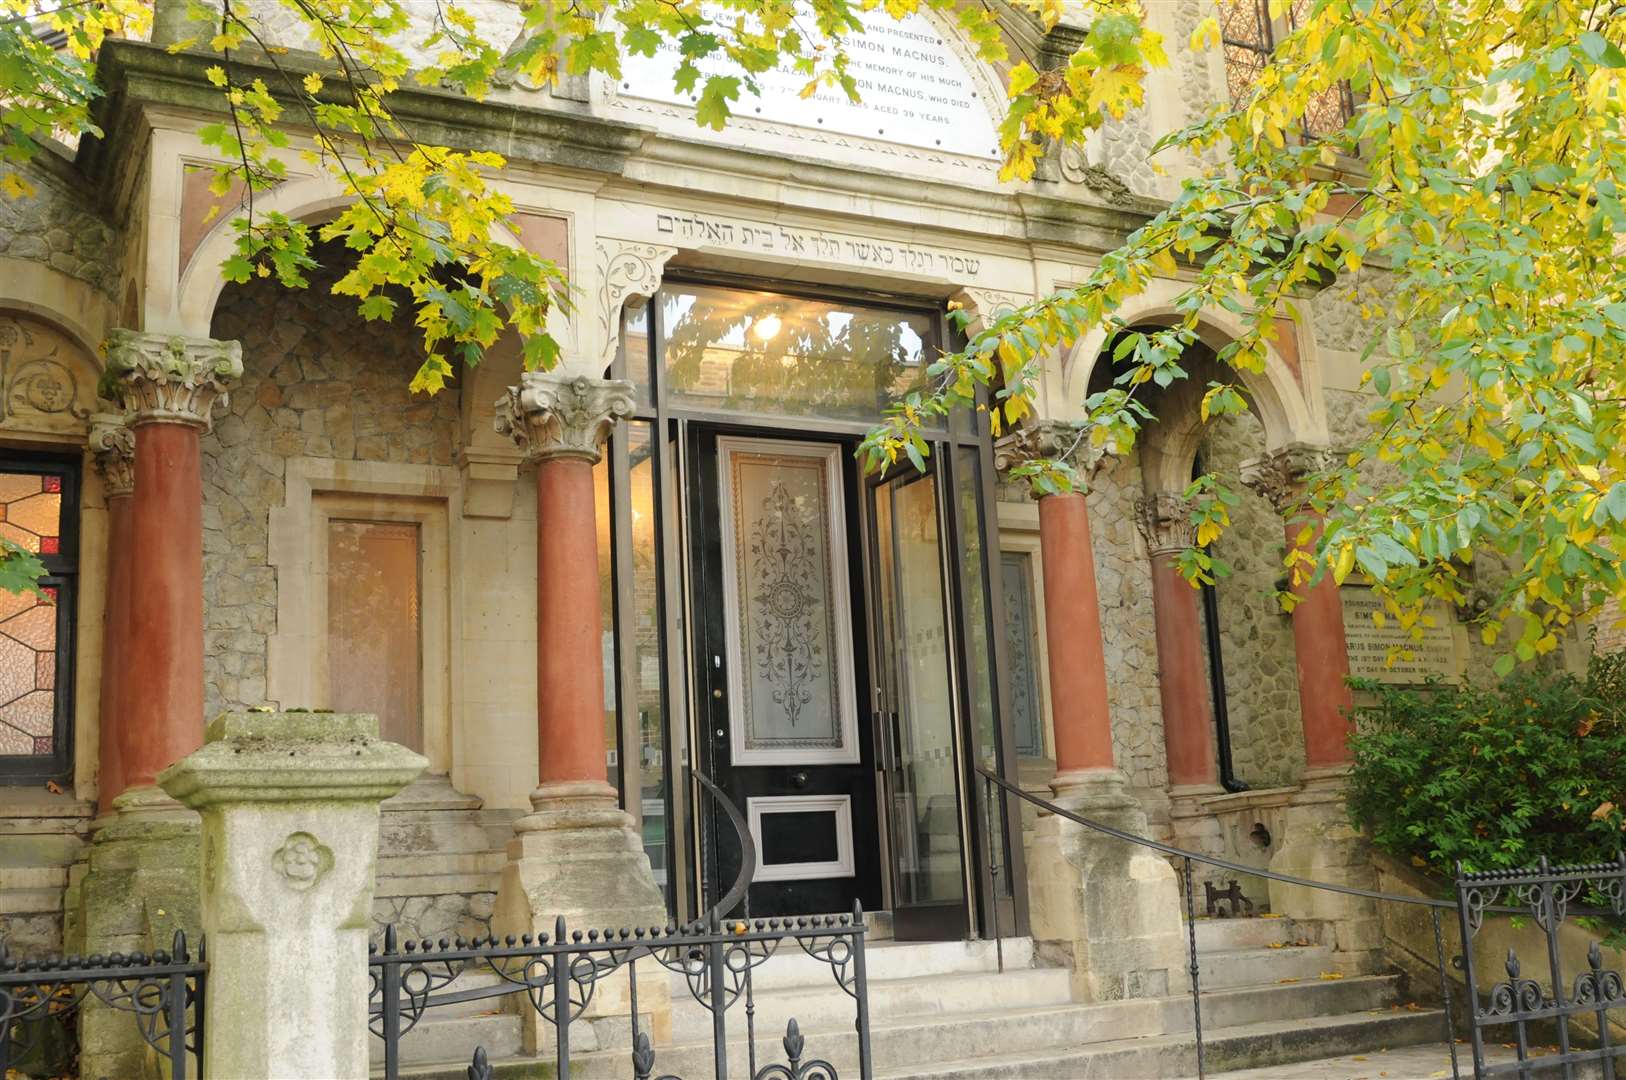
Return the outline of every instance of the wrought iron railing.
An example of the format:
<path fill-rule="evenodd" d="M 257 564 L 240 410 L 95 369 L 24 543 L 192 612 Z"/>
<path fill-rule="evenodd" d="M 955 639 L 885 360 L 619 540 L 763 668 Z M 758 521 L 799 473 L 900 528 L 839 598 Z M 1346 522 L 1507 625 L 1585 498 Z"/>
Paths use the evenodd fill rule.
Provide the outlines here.
<path fill-rule="evenodd" d="M 1615 1080 L 1615 1059 L 1626 1056 L 1626 1044 L 1614 1044 L 1609 1029 L 1611 1009 L 1626 1008 L 1626 985 L 1619 974 L 1604 968 L 1602 951 L 1595 943 L 1590 951 L 1588 971 L 1578 974 L 1567 989 L 1560 960 L 1559 935 L 1566 916 L 1626 917 L 1626 853 L 1611 864 L 1550 868 L 1545 864 L 1521 872 L 1465 873 L 1459 864 L 1454 899 L 1397 894 L 1304 878 L 1188 850 L 1130 833 L 1065 809 L 980 766 L 990 831 L 989 876 L 998 880 L 998 846 L 992 842 L 992 806 L 997 796 L 1001 813 L 1009 813 L 1009 795 L 1096 832 L 1158 852 L 1178 864 L 1182 883 L 1197 1071 L 1200 1079 L 1206 1075 L 1193 865 L 1198 864 L 1286 884 L 1384 902 L 1423 907 L 1429 911 L 1442 1005 L 1443 1039 L 1449 1049 L 1452 1078 L 1460 1078 L 1450 968 L 1463 970 L 1475 1078 L 1515 1074 L 1522 1079 L 1558 1068 L 1566 1080 L 1573 1080 L 1577 1063 L 1600 1062 L 1607 1080 Z M 1510 951 L 1507 962 L 1508 981 L 1494 983 L 1484 995 L 1479 992 L 1471 946 L 1487 912 L 1534 918 L 1545 940 L 1549 985 L 1520 977 L 1518 958 Z M 1508 1024 L 1516 1028 L 1515 1061 L 1493 1064 L 1486 1061 L 1485 1031 Z M 1557 1024 L 1560 1053 L 1546 1057 L 1533 1054 L 1528 1025 L 1539 1022 Z M 1571 1045 L 1570 1017 L 1591 1014 L 1597 1023 L 1599 1047 L 1576 1051 Z M 1446 910 L 1460 913 L 1463 952 L 1448 962 L 1441 920 Z M 1571 910 L 1568 905 L 1585 891 L 1604 897 L 1607 907 Z M 1001 934 L 996 905 L 993 930 L 997 939 Z M 1517 904 L 1498 903 L 1505 895 L 1515 897 Z"/>
<path fill-rule="evenodd" d="M 806 1042 L 792 1017 L 781 1042 L 787 1061 L 758 1064 L 754 974 L 789 940 L 808 956 L 829 966 L 835 984 L 853 1000 L 857 1066 L 861 1080 L 871 1080 L 872 1068 L 865 960 L 865 922 L 861 904 L 849 915 L 750 920 L 748 890 L 756 868 L 756 851 L 742 814 L 710 779 L 691 769 L 696 786 L 717 801 L 738 838 L 742 864 L 731 888 L 697 921 L 686 926 L 572 930 L 561 915 L 552 934 L 431 941 L 399 941 L 393 925 L 370 951 L 370 1028 L 382 1042 L 386 1080 L 399 1076 L 402 1038 L 434 1007 L 501 999 L 539 1015 L 553 1033 L 553 1054 L 559 1080 L 568 1080 L 571 1067 L 571 1025 L 584 1016 L 600 985 L 625 973 L 632 1037 L 626 1051 L 634 1080 L 654 1079 L 658 1056 L 638 1008 L 640 961 L 650 961 L 658 978 L 681 977 L 681 984 L 710 1016 L 714 1078 L 726 1080 L 730 1070 L 729 1010 L 743 1004 L 745 1074 L 752 1080 L 839 1080 L 836 1067 L 826 1059 L 805 1057 Z M 493 1074 L 486 1050 L 476 1047 L 469 1077 L 480 1080 Z M 479 974 L 496 977 L 478 985 L 456 986 L 461 977 Z M 738 908 L 745 918 L 727 916 Z M 657 1080 L 679 1080 L 667 1073 Z"/>
<path fill-rule="evenodd" d="M 141 1037 L 167 1064 L 171 1080 L 187 1080 L 190 1054 L 199 1064 L 191 1075 L 202 1077 L 200 1052 L 203 1044 L 203 995 L 207 966 L 200 941 L 197 956 L 190 956 L 184 932 L 175 932 L 172 950 L 142 953 L 60 957 L 12 961 L 0 942 L 0 1078 L 29 1061 L 49 1024 L 71 1024 L 88 997 L 116 1011 L 132 1015 Z"/>

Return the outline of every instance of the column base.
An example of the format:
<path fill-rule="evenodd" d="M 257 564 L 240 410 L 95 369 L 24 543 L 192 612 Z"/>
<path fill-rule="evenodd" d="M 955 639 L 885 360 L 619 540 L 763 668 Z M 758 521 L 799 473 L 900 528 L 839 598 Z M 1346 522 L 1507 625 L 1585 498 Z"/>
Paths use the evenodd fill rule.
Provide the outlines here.
<path fill-rule="evenodd" d="M 185 930 L 191 948 L 196 948 L 201 928 L 199 901 L 199 817 L 153 786 L 126 791 L 114 800 L 114 811 L 97 819 L 79 892 L 78 932 L 82 934 L 82 955 L 170 950 L 175 930 Z M 133 1017 L 107 1008 L 88 998 L 80 1013 L 81 1070 L 84 1076 L 157 1076 L 157 1062 L 139 1034 Z"/>
<path fill-rule="evenodd" d="M 498 935 L 555 934 L 557 918 L 564 916 L 568 930 L 664 927 L 669 922 L 664 897 L 655 879 L 632 818 L 617 807 L 614 789 L 601 781 L 546 784 L 531 794 L 533 812 L 517 820 L 496 897 L 492 928 Z M 580 1022 L 571 1027 L 572 1049 L 583 1051 L 630 1041 L 630 995 L 625 971 L 598 982 Z M 645 1028 L 657 1042 L 669 1039 L 671 1027 L 670 986 L 665 970 L 650 962 L 640 962 L 639 1011 L 649 1016 Z M 553 1027 L 521 1000 L 526 1049 L 534 1054 L 552 1052 Z"/>
<path fill-rule="evenodd" d="M 1189 987 L 1188 962 L 1178 880 L 1167 859 L 1149 849 L 1102 834 L 1047 813 L 1035 825 L 1029 858 L 1031 926 L 1036 945 L 1044 954 L 1071 967 L 1073 999 L 1091 1002 L 1182 993 Z M 1061 774 L 1054 783 L 1056 805 L 1134 835 L 1146 835 L 1146 816 L 1138 801 L 1129 793 L 1125 777 L 1116 768 Z"/>
<path fill-rule="evenodd" d="M 1305 770 L 1302 786 L 1284 808 L 1284 840 L 1268 865 L 1271 871 L 1322 882 L 1368 889 L 1377 887 L 1368 838 L 1350 822 L 1343 791 L 1348 769 L 1340 767 Z M 1269 886 L 1271 910 L 1296 920 L 1320 920 L 1330 924 L 1334 948 L 1341 952 L 1366 952 L 1383 947 L 1377 901 L 1340 893 L 1272 881 Z"/>

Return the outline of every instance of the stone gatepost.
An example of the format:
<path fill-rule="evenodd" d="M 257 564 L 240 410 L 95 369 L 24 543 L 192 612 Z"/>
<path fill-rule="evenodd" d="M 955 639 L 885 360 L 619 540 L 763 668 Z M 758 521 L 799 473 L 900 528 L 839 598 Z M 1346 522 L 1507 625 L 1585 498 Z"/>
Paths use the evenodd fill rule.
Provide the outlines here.
<path fill-rule="evenodd" d="M 165 791 L 201 816 L 201 917 L 209 960 L 203 1075 L 274 1080 L 364 1080 L 369 1074 L 367 1003 L 369 991 L 368 948 L 379 834 L 379 803 L 410 783 L 427 765 L 426 759 L 404 747 L 379 740 L 377 717 L 353 713 L 225 713 L 209 726 L 203 747 L 165 770 L 158 780 Z"/>

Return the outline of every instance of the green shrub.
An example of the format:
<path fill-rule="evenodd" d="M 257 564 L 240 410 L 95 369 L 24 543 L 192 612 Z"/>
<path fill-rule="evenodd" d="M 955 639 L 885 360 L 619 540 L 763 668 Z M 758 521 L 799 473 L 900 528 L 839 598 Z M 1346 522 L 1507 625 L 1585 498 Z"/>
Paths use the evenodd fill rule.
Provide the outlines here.
<path fill-rule="evenodd" d="M 1436 684 L 1418 690 L 1359 683 L 1375 700 L 1356 709 L 1357 733 L 1351 741 L 1355 761 L 1350 788 L 1351 816 L 1369 830 L 1380 850 L 1448 874 L 1458 860 L 1472 870 L 1526 866 L 1545 856 L 1555 865 L 1613 860 L 1626 838 L 1626 653 L 1592 656 L 1585 679 L 1566 673 L 1520 673 L 1491 688 L 1457 688 Z"/>

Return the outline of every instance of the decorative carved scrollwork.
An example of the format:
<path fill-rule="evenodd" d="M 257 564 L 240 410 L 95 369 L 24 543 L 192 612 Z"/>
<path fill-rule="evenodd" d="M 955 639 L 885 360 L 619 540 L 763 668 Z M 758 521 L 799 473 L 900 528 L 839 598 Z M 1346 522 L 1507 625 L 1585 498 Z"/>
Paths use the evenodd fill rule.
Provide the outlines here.
<path fill-rule="evenodd" d="M 163 422 L 186 424 L 208 430 L 215 410 L 228 404 L 230 386 L 242 377 L 241 345 L 237 342 L 115 329 L 109 333 L 107 344 L 107 366 L 100 389 L 103 396 L 120 401 L 134 423 Z"/>
<path fill-rule="evenodd" d="M 617 420 L 630 416 L 635 408 L 634 388 L 628 381 L 593 379 L 583 376 L 564 376 L 548 372 L 525 372 L 519 386 L 511 387 L 495 404 L 495 431 L 513 439 L 530 460 L 539 461 L 555 458 L 574 458 L 595 464 L 599 459 L 602 445 Z"/>

